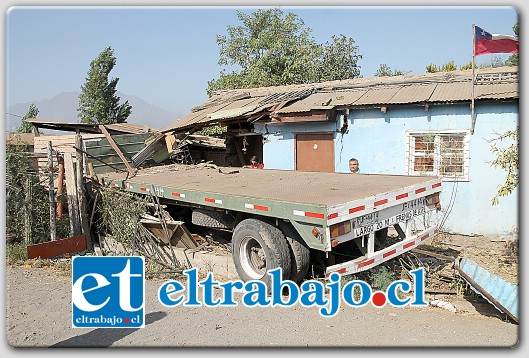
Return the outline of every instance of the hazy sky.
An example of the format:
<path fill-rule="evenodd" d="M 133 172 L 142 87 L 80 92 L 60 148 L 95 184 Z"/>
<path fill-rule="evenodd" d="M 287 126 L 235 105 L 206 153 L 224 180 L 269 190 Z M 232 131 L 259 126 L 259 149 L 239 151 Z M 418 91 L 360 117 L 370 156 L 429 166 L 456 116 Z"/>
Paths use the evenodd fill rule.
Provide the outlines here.
<path fill-rule="evenodd" d="M 15 6 L 8 10 L 6 20 L 6 105 L 43 100 L 64 92 L 79 91 L 84 81 L 91 61 L 107 46 L 114 48 L 117 63 L 110 77 L 119 77 L 118 90 L 126 94 L 139 96 L 150 103 L 176 113 L 185 114 L 206 100 L 207 82 L 218 77 L 221 68 L 218 64 L 219 50 L 215 36 L 226 33 L 227 25 L 239 25 L 236 11 L 253 12 L 257 7 L 180 7 L 176 6 L 150 7 L 85 7 L 51 6 L 33 7 Z M 354 39 L 363 57 L 360 63 L 362 77 L 372 77 L 382 62 L 392 68 L 415 73 L 423 73 L 429 63 L 440 65 L 452 60 L 459 66 L 470 62 L 472 54 L 472 23 L 491 33 L 514 35 L 512 28 L 518 20 L 517 8 L 504 6 L 438 7 L 392 7 L 384 6 L 362 7 L 304 7 L 282 6 L 283 11 L 296 13 L 313 32 L 313 36 L 318 43 L 330 41 L 332 35 L 343 34 Z M 476 57 L 477 63 L 491 61 L 493 54 Z"/>

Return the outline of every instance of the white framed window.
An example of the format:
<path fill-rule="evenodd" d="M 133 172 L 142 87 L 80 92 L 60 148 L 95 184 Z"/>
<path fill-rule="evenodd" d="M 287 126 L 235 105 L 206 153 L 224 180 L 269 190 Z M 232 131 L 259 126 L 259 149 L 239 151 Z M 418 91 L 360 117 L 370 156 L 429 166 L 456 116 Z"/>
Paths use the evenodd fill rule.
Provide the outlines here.
<path fill-rule="evenodd" d="M 465 181 L 469 181 L 470 137 L 470 131 L 466 130 L 458 131 L 412 131 L 406 132 L 407 149 L 406 150 L 406 170 L 409 175 L 425 175 L 438 176 L 448 181 L 452 180 Z"/>

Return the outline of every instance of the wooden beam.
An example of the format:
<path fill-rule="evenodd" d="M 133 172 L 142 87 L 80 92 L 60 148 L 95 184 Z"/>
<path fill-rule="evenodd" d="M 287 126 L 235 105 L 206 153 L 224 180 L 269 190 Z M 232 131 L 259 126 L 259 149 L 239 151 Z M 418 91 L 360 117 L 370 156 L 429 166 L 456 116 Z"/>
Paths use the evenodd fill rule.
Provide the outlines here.
<path fill-rule="evenodd" d="M 238 139 L 236 137 L 236 141 L 235 139 L 234 143 L 241 165 L 242 166 L 246 165 L 243 154 L 242 153 L 241 148 L 240 148 Z"/>
<path fill-rule="evenodd" d="M 70 221 L 70 236 L 79 236 L 81 232 L 79 217 L 78 195 L 77 193 L 76 178 L 74 165 L 72 155 L 71 153 L 63 153 L 65 170 L 66 188 L 68 203 L 68 209 Z"/>
<path fill-rule="evenodd" d="M 50 220 L 50 236 L 51 234 L 50 241 L 56 241 L 56 218 L 55 199 L 54 186 L 53 163 L 53 157 L 52 142 L 48 141 L 47 149 L 48 159 L 49 193 L 49 198 Z"/>
<path fill-rule="evenodd" d="M 63 201 L 61 197 L 62 191 L 63 193 L 64 168 L 64 164 L 62 159 L 59 159 L 59 167 L 58 180 L 57 195 L 58 199 L 57 200 L 56 215 L 58 220 L 61 220 L 62 218 L 63 205 Z"/>
<path fill-rule="evenodd" d="M 133 168 L 132 168 L 127 160 L 113 139 L 108 132 L 104 125 L 99 125 L 99 127 L 101 131 L 105 136 L 112 147 L 114 149 L 125 165 L 127 169 L 131 176 L 135 176 L 135 172 Z"/>
<path fill-rule="evenodd" d="M 76 156 L 77 162 L 77 171 L 76 173 L 77 189 L 79 204 L 79 213 L 82 230 L 86 240 L 87 248 L 92 251 L 92 246 L 90 226 L 89 227 L 85 190 L 84 169 L 83 158 L 84 160 L 83 154 L 81 150 L 77 150 Z M 77 134 L 75 144 L 77 149 L 82 147 L 82 139 L 81 134 Z"/>

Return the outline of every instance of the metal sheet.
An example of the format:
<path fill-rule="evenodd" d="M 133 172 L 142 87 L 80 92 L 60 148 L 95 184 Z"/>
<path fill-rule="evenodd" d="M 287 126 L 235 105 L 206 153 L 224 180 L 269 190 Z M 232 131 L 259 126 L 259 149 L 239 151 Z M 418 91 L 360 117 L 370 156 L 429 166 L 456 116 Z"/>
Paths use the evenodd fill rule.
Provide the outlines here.
<path fill-rule="evenodd" d="M 518 83 L 512 83 L 508 84 L 499 84 L 477 85 L 475 87 L 475 99 L 501 99 L 518 98 L 519 94 Z"/>
<path fill-rule="evenodd" d="M 328 105 L 336 95 L 336 93 L 332 92 L 331 93 L 325 92 L 324 93 L 320 92 L 321 93 L 315 93 L 301 100 L 297 101 L 282 108 L 275 112 L 280 113 L 284 113 L 307 112 L 313 109 L 332 108 L 332 105 L 330 108 Z"/>
<path fill-rule="evenodd" d="M 507 314 L 518 323 L 518 286 L 508 282 L 492 274 L 467 257 L 463 257 L 456 267 L 462 276 L 470 285 L 473 290 L 485 298 L 499 310 Z"/>
<path fill-rule="evenodd" d="M 429 102 L 450 102 L 470 100 L 472 93 L 472 85 L 470 81 L 466 82 L 444 83 L 437 84 L 435 89 L 430 98 Z"/>
<path fill-rule="evenodd" d="M 383 86 L 371 88 L 360 98 L 353 105 L 365 105 L 382 104 L 388 104 L 399 90 L 401 88 L 398 86 Z"/>
<path fill-rule="evenodd" d="M 392 98 L 386 103 L 391 104 L 419 103 L 425 102 L 429 100 L 436 87 L 436 84 L 410 84 L 410 85 L 402 85 Z"/>

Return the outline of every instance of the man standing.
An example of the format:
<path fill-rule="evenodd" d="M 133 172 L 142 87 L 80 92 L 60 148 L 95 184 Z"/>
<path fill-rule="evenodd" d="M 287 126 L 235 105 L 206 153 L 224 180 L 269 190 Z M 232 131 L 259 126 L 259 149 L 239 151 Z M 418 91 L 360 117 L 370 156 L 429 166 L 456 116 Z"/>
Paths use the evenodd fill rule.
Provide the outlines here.
<path fill-rule="evenodd" d="M 357 159 L 355 158 L 351 158 L 349 161 L 349 168 L 351 173 L 359 173 L 359 163 Z"/>

